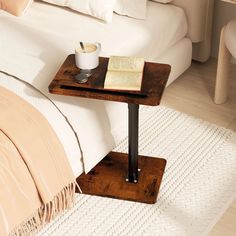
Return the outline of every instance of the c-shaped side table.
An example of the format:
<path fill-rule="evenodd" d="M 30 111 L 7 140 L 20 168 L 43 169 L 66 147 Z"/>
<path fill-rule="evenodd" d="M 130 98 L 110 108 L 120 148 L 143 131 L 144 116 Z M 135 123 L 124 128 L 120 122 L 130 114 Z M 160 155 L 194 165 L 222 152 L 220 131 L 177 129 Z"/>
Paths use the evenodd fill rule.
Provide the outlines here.
<path fill-rule="evenodd" d="M 70 96 L 84 97 L 85 98 L 96 99 L 127 103 L 128 104 L 129 126 L 129 147 L 128 154 L 115 152 L 110 153 L 87 174 L 83 174 L 77 178 L 77 182 L 80 186 L 84 194 L 94 195 L 134 201 L 148 203 L 152 204 L 156 202 L 157 197 L 167 161 L 161 158 L 142 156 L 138 155 L 138 136 L 139 104 L 145 105 L 154 106 L 159 105 L 171 70 L 170 65 L 146 62 L 144 68 L 142 86 L 141 92 L 125 91 L 117 91 L 105 90 L 103 87 L 109 59 L 100 57 L 99 67 L 93 70 L 92 75 L 86 84 L 78 84 L 74 77 L 79 73 L 79 69 L 75 65 L 74 54 L 68 56 L 64 63 L 49 86 L 49 90 L 51 93 Z"/>

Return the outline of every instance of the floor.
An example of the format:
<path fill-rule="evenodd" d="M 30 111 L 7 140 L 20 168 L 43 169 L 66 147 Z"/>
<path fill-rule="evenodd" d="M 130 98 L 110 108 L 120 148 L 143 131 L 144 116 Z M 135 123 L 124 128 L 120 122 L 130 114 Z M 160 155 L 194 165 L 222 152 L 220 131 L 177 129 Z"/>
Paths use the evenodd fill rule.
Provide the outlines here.
<path fill-rule="evenodd" d="M 216 124 L 236 131 L 236 81 L 232 79 L 236 77 L 236 65 L 232 65 L 231 73 L 231 77 L 229 89 L 229 99 L 224 105 L 217 105 L 213 103 L 214 87 L 217 63 L 215 59 L 211 59 L 206 63 L 202 64 L 202 63 L 193 62 L 191 68 L 187 71 L 177 80 L 166 89 L 162 102 L 162 105 L 166 106 L 208 121 Z M 236 226 L 235 222 L 236 218 L 236 198 L 235 200 L 212 230 L 209 236 L 236 236 Z"/>

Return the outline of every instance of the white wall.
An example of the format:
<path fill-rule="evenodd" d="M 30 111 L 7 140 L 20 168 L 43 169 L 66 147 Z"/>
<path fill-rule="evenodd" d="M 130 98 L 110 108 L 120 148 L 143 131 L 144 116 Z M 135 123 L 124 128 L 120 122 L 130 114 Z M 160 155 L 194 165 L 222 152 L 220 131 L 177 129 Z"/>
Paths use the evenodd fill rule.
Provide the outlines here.
<path fill-rule="evenodd" d="M 220 0 L 215 0 L 214 19 L 213 24 L 213 28 L 212 47 L 212 55 L 213 57 L 217 57 L 218 53 L 219 42 L 220 32 L 223 25 L 224 25 L 230 20 L 235 18 L 236 20 L 236 4 L 232 4 L 224 2 Z"/>

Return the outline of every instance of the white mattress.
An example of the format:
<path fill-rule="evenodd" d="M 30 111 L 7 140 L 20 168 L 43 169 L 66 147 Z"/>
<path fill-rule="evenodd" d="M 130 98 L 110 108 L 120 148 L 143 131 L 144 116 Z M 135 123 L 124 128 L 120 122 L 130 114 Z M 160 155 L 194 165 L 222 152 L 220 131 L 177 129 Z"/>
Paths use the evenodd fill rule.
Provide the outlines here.
<path fill-rule="evenodd" d="M 187 31 L 187 23 L 183 10 L 169 4 L 160 4 L 149 1 L 147 18 L 145 21 L 132 19 L 122 16 L 114 15 L 113 23 L 109 24 L 105 24 L 95 19 L 61 8 L 45 4 L 41 2 L 35 2 L 29 10 L 26 16 L 20 19 L 11 16 L 4 12 L 0 12 L 0 70 L 4 70 L 17 76 L 28 82 L 48 95 L 67 117 L 78 135 L 83 152 L 83 158 L 85 170 L 88 171 L 108 153 L 114 147 L 117 137 L 113 134 L 119 134 L 118 130 L 126 122 L 127 114 L 126 106 L 122 104 L 116 103 L 52 95 L 47 93 L 47 87 L 67 55 L 73 52 L 79 41 L 97 41 L 102 43 L 102 55 L 131 55 L 142 56 L 149 61 L 153 61 L 164 55 L 166 51 L 184 38 Z M 70 159 L 76 161 L 80 158 L 77 153 L 70 153 Z M 65 144 L 69 150 L 75 147 L 71 144 Z M 77 168 L 76 175 L 80 174 L 79 168 Z M 46 102 L 45 97 L 40 100 Z M 37 95 L 31 94 L 33 97 Z M 116 114 L 120 114 L 118 118 Z"/>

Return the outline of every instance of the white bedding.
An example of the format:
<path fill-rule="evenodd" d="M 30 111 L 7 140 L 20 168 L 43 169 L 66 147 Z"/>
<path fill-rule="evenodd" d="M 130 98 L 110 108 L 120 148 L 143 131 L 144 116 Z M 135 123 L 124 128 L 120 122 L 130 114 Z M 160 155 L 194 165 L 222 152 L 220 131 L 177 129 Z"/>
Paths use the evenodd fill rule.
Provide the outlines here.
<path fill-rule="evenodd" d="M 123 104 L 93 100 L 52 95 L 47 93 L 47 87 L 67 55 L 73 52 L 79 41 L 97 41 L 102 43 L 102 55 L 131 55 L 142 56 L 149 61 L 155 61 L 164 54 L 167 49 L 174 45 L 185 37 L 187 30 L 187 23 L 183 10 L 177 7 L 168 4 L 164 5 L 148 1 L 147 18 L 145 21 L 128 18 L 123 16 L 115 15 L 111 24 L 105 24 L 95 19 L 61 8 L 38 2 L 33 3 L 26 16 L 20 19 L 11 16 L 4 12 L 0 12 L 0 70 L 4 70 L 17 76 L 23 79 L 39 89 L 49 96 L 67 117 L 77 133 L 80 141 L 83 152 L 83 157 L 85 170 L 88 171 L 108 153 L 114 146 L 119 137 L 123 135 L 119 131 L 120 127 L 124 125 L 127 120 L 127 107 Z M 77 152 L 70 152 L 71 163 L 76 162 L 80 157 Z M 73 142 L 68 142 L 63 144 L 68 150 L 76 148 Z M 75 175 L 79 175 L 82 168 L 74 170 Z M 43 96 L 40 100 L 42 104 L 47 102 Z M 53 119 L 48 118 L 52 125 L 54 123 Z M 27 99 L 24 95 L 20 91 L 19 95 Z M 30 96 L 35 98 L 38 96 L 32 93 Z M 8 88 L 12 85 L 5 84 Z M 53 128 L 57 129 L 55 123 Z"/>

